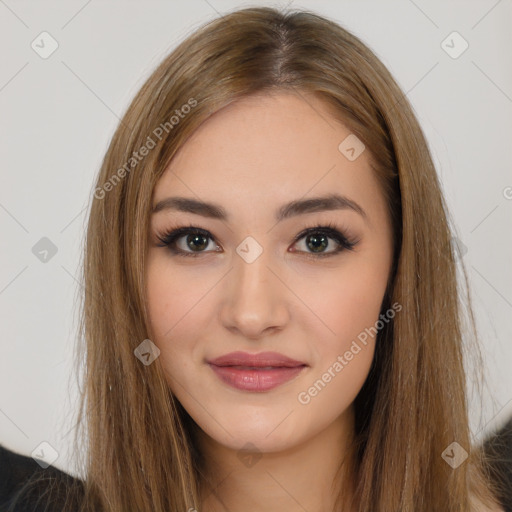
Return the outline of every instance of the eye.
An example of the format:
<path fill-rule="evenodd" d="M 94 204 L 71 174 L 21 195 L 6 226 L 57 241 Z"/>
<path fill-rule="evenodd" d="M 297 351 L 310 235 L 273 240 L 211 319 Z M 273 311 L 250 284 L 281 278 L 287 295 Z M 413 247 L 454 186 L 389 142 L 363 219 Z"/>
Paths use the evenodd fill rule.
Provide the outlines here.
<path fill-rule="evenodd" d="M 211 246 L 209 241 L 213 242 L 213 238 L 208 231 L 192 226 L 182 227 L 167 232 L 161 235 L 157 235 L 157 238 L 163 243 L 158 246 L 167 246 L 172 253 L 185 256 L 197 256 L 205 252 L 212 252 L 205 250 Z M 214 252 L 219 252 L 220 248 L 215 244 Z"/>
<path fill-rule="evenodd" d="M 302 241 L 302 246 L 305 250 L 291 252 L 305 252 L 308 256 L 317 257 L 326 257 L 331 256 L 345 250 L 352 250 L 358 241 L 349 239 L 343 234 L 332 224 L 326 225 L 317 225 L 306 229 L 297 235 L 295 239 L 295 243 Z M 326 250 L 333 246 L 332 250 L 328 251 Z M 334 244 L 330 241 L 334 240 Z"/>
<path fill-rule="evenodd" d="M 344 235 L 333 224 L 318 225 L 305 229 L 295 237 L 293 246 L 304 239 L 303 244 L 304 249 L 294 249 L 290 252 L 304 253 L 309 257 L 324 257 L 331 256 L 345 250 L 351 250 L 359 242 L 355 240 L 350 240 Z M 157 236 L 161 243 L 156 245 L 162 247 L 166 246 L 174 254 L 179 256 L 196 257 L 206 253 L 223 251 L 218 244 L 214 243 L 214 239 L 208 231 L 194 226 L 184 226 L 166 232 Z"/>

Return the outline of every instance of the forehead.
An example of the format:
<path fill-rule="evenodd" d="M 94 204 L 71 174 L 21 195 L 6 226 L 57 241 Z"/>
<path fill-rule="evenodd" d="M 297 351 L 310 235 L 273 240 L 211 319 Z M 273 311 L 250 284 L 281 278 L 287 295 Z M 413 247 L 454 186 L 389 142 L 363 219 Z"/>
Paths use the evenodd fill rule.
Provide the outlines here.
<path fill-rule="evenodd" d="M 194 197 L 222 203 L 229 210 L 247 210 L 247 204 L 253 208 L 259 204 L 269 207 L 297 198 L 336 192 L 357 198 L 358 202 L 372 203 L 379 193 L 378 186 L 369 163 L 368 151 L 364 151 L 352 162 L 340 151 L 339 145 L 352 134 L 347 127 L 335 119 L 322 101 L 312 95 L 289 93 L 279 93 L 253 96 L 237 101 L 216 113 L 198 128 L 177 153 L 155 187 L 153 204 L 171 195 Z"/>

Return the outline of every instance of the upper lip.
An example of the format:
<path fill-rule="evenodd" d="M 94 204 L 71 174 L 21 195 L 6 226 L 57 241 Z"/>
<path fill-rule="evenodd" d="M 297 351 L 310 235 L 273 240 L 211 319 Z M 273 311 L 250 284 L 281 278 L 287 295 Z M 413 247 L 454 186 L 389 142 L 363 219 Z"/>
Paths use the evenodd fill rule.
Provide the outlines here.
<path fill-rule="evenodd" d="M 289 367 L 306 366 L 306 363 L 295 360 L 276 352 L 261 352 L 256 354 L 252 354 L 238 351 L 239 352 L 232 352 L 208 361 L 211 364 L 218 366 L 233 366 L 256 367 Z"/>

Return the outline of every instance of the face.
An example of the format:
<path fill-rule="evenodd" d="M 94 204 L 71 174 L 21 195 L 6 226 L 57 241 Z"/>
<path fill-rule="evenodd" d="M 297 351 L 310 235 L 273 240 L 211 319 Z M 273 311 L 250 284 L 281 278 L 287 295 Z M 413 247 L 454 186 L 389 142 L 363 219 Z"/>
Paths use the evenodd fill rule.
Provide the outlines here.
<path fill-rule="evenodd" d="M 262 453 L 283 450 L 310 439 L 346 415 L 367 376 L 374 353 L 375 333 L 392 261 L 392 232 L 384 198 L 369 163 L 370 154 L 347 139 L 352 132 L 333 118 L 322 101 L 312 96 L 283 93 L 245 98 L 216 113 L 198 129 L 177 154 L 155 187 L 152 206 L 159 205 L 152 216 L 147 269 L 147 294 L 152 341 L 157 344 L 171 390 L 209 439 L 236 450 L 252 442 Z M 310 200 L 339 195 L 337 201 Z M 171 198 L 185 198 L 194 202 L 176 201 Z"/>

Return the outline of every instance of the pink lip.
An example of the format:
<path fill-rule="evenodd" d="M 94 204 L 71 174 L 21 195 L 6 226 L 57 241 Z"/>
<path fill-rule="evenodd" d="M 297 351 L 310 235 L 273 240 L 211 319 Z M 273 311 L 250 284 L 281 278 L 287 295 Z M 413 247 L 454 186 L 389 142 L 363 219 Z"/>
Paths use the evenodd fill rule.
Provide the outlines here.
<path fill-rule="evenodd" d="M 241 352 L 233 352 L 209 361 L 209 365 L 221 380 L 236 389 L 259 392 L 270 390 L 290 380 L 301 372 L 308 365 L 302 362 L 297 361 L 275 352 L 264 352 L 257 354 L 252 354 Z"/>
<path fill-rule="evenodd" d="M 294 360 L 276 352 L 264 352 L 253 354 L 237 351 L 239 352 L 232 352 L 209 361 L 208 362 L 217 366 L 235 366 L 258 367 L 274 366 L 275 367 L 291 367 L 304 366 L 306 363 Z"/>

